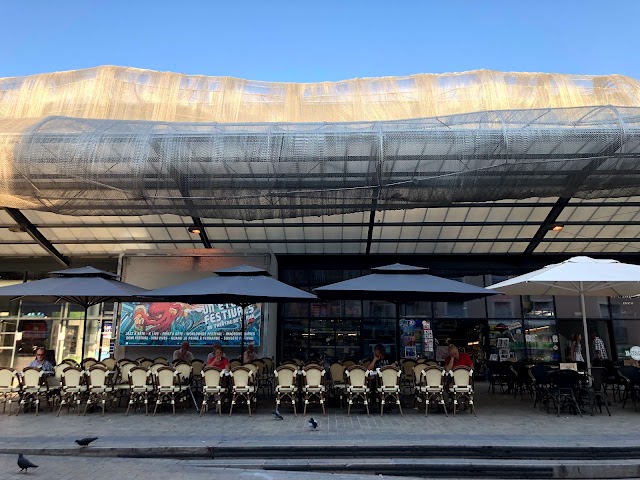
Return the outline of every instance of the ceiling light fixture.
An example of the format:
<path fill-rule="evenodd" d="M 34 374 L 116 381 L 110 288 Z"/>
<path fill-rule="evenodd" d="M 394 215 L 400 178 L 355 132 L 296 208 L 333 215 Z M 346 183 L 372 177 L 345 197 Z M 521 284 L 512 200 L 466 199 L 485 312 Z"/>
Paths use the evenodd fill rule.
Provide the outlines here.
<path fill-rule="evenodd" d="M 198 235 L 202 232 L 202 228 L 196 225 L 193 225 L 188 227 L 188 231 L 193 234 L 198 234 Z"/>
<path fill-rule="evenodd" d="M 555 224 L 550 227 L 551 230 L 555 232 L 559 232 L 563 230 L 564 226 L 559 224 Z"/>
<path fill-rule="evenodd" d="M 11 232 L 17 233 L 22 232 L 26 232 L 26 227 L 22 226 L 24 225 L 17 224 L 16 225 L 12 225 L 7 229 Z"/>

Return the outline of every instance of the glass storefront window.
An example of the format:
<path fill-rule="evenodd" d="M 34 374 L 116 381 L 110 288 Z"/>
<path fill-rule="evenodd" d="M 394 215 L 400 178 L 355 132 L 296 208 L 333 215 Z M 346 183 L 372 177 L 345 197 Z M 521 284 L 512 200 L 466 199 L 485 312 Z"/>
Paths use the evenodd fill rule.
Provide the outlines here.
<path fill-rule="evenodd" d="M 344 300 L 344 315 L 347 317 L 362 317 L 362 301 L 358 300 Z"/>
<path fill-rule="evenodd" d="M 468 316 L 465 302 L 434 302 L 434 312 L 436 317 L 441 318 L 467 318 Z"/>
<path fill-rule="evenodd" d="M 640 299 L 634 298 L 616 298 L 614 297 L 609 299 L 611 314 L 611 318 L 618 319 L 640 319 Z"/>
<path fill-rule="evenodd" d="M 63 303 L 54 304 L 50 304 L 26 301 L 22 301 L 20 308 L 20 316 L 23 318 L 27 317 L 32 318 L 61 318 Z"/>
<path fill-rule="evenodd" d="M 67 304 L 67 317 L 71 318 L 75 318 L 84 319 L 84 314 L 85 312 L 84 307 L 78 305 L 72 304 Z M 90 306 L 87 310 L 87 318 L 95 318 L 100 317 L 101 313 L 101 304 Z"/>
<path fill-rule="evenodd" d="M 525 352 L 524 335 L 522 321 L 519 319 L 512 318 L 510 319 L 492 319 L 488 321 L 489 329 L 489 361 L 509 361 L 514 358 L 519 361 L 524 360 L 526 356 Z"/>
<path fill-rule="evenodd" d="M 281 273 L 280 281 L 281 281 L 290 285 L 298 287 L 309 284 L 308 273 L 310 273 L 306 270 L 286 270 Z"/>
<path fill-rule="evenodd" d="M 417 316 L 430 318 L 432 314 L 431 307 L 431 302 L 412 302 L 401 305 L 401 315 L 405 317 L 413 316 Z"/>
<path fill-rule="evenodd" d="M 634 319 L 613 319 L 613 335 L 615 340 L 617 357 L 620 360 L 633 363 L 639 359 L 635 359 L 631 356 L 638 356 L 637 352 L 640 345 L 640 320 Z"/>
<path fill-rule="evenodd" d="M 556 321 L 553 319 L 525 319 L 525 338 L 528 360 L 534 362 L 558 362 L 561 360 L 559 339 L 556 330 Z"/>
<path fill-rule="evenodd" d="M 304 317 L 306 318 L 309 314 L 309 303 L 283 303 L 283 310 L 285 317 Z"/>
<path fill-rule="evenodd" d="M 364 301 L 364 316 L 372 318 L 387 318 L 396 316 L 396 308 L 394 304 L 388 302 L 380 301 Z"/>
<path fill-rule="evenodd" d="M 387 356 L 391 358 L 395 358 L 395 326 L 396 322 L 395 318 L 380 318 L 378 319 L 364 319 L 362 326 L 362 355 L 366 358 L 371 358 L 373 355 L 373 347 L 377 344 L 381 344 L 385 347 Z"/>
<path fill-rule="evenodd" d="M 521 297 L 523 314 L 525 318 L 554 318 L 555 314 L 554 301 L 552 296 L 533 296 L 523 295 Z"/>
<path fill-rule="evenodd" d="M 448 341 L 474 353 L 476 359 L 487 359 L 494 353 L 498 359 L 513 359 L 531 362 L 564 360 L 571 335 L 577 332 L 582 333 L 580 299 L 576 296 L 519 296 L 498 295 L 468 302 L 413 302 L 400 305 L 400 315 L 404 320 L 427 319 L 431 321 L 435 355 L 445 352 Z M 316 358 L 325 360 L 370 357 L 372 346 L 378 343 L 385 345 L 390 356 L 395 356 L 395 304 L 382 301 L 342 300 L 342 301 L 285 304 L 281 306 L 279 319 L 284 333 L 279 345 L 282 358 Z M 589 332 L 595 331 L 604 342 L 611 359 L 626 359 L 632 347 L 640 344 L 640 301 L 636 299 L 596 297 L 586 298 L 586 307 L 589 320 Z M 283 280 L 305 290 L 369 273 L 369 270 L 342 270 L 338 269 L 306 270 L 297 268 L 280 272 Z M 478 286 L 491 285 L 507 279 L 507 276 L 487 274 L 461 277 L 453 279 Z M 420 338 L 414 331 L 414 344 Z M 413 346 L 405 342 L 404 348 Z M 411 347 L 403 353 L 412 352 Z M 638 324 L 625 320 L 636 320 Z"/>
<path fill-rule="evenodd" d="M 287 319 L 283 326 L 282 345 L 285 358 L 293 358 L 306 359 L 308 354 L 308 333 L 309 319 Z"/>
<path fill-rule="evenodd" d="M 571 318 L 582 319 L 582 310 L 580 296 L 555 296 L 556 317 L 560 318 Z M 609 305 L 607 297 L 585 297 L 585 305 L 588 318 L 610 318 Z"/>

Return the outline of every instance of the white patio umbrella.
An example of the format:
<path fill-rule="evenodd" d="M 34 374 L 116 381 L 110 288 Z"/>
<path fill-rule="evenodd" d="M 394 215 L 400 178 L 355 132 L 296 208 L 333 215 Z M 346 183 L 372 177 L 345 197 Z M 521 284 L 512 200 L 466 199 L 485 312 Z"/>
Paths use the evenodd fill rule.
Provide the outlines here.
<path fill-rule="evenodd" d="M 549 295 L 580 296 L 586 352 L 587 367 L 591 368 L 591 363 L 585 304 L 585 296 L 627 296 L 640 295 L 640 266 L 623 263 L 610 259 L 595 259 L 584 256 L 578 256 L 557 264 L 549 265 L 539 270 L 510 279 L 485 288 L 498 290 L 508 295 Z"/>

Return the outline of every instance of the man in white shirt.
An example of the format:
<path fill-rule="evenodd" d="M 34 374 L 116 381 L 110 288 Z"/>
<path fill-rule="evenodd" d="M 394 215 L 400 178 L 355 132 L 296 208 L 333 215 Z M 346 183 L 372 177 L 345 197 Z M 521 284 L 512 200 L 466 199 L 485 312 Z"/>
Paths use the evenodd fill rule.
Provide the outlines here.
<path fill-rule="evenodd" d="M 180 361 L 193 362 L 194 358 L 193 354 L 189 350 L 190 346 L 188 342 L 183 342 L 181 348 L 174 351 L 173 354 L 173 361 Z"/>

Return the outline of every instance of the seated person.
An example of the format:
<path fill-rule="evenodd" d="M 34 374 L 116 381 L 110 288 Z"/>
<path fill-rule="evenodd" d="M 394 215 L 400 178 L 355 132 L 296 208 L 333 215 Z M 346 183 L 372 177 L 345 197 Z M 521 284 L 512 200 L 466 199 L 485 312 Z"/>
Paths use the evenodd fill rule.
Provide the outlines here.
<path fill-rule="evenodd" d="M 473 362 L 468 354 L 463 352 L 459 352 L 458 348 L 452 344 L 448 346 L 448 354 L 444 361 L 444 369 L 448 371 L 458 366 L 466 366 L 472 368 L 473 366 Z"/>
<path fill-rule="evenodd" d="M 181 348 L 174 351 L 173 354 L 173 361 L 185 361 L 190 363 L 194 360 L 194 356 L 189 350 L 190 346 L 188 342 L 183 342 Z"/>
<path fill-rule="evenodd" d="M 215 356 L 207 362 L 207 366 L 213 366 L 221 369 L 222 370 L 229 370 L 229 362 L 226 356 L 225 356 L 222 348 L 218 347 L 215 351 Z"/>
<path fill-rule="evenodd" d="M 45 355 L 46 351 L 44 347 L 38 347 L 35 354 L 35 358 L 28 366 L 42 370 L 45 374 L 50 375 L 54 375 L 54 370 L 53 365 L 49 361 L 45 359 Z"/>
<path fill-rule="evenodd" d="M 244 352 L 243 357 L 243 363 L 250 363 L 255 360 L 256 356 L 256 355 L 254 351 L 254 346 L 253 344 L 249 344 L 246 351 Z"/>
<path fill-rule="evenodd" d="M 393 364 L 386 356 L 385 348 L 382 344 L 376 344 L 373 349 L 374 357 L 367 367 L 368 370 L 372 371 L 378 368 Z"/>
<path fill-rule="evenodd" d="M 215 358 L 215 351 L 222 346 L 218 343 L 217 342 L 213 344 L 212 349 L 212 350 L 208 355 L 206 360 L 206 364 L 208 364 L 211 359 Z M 226 356 L 223 352 L 223 357 L 227 358 L 226 357 Z"/>

